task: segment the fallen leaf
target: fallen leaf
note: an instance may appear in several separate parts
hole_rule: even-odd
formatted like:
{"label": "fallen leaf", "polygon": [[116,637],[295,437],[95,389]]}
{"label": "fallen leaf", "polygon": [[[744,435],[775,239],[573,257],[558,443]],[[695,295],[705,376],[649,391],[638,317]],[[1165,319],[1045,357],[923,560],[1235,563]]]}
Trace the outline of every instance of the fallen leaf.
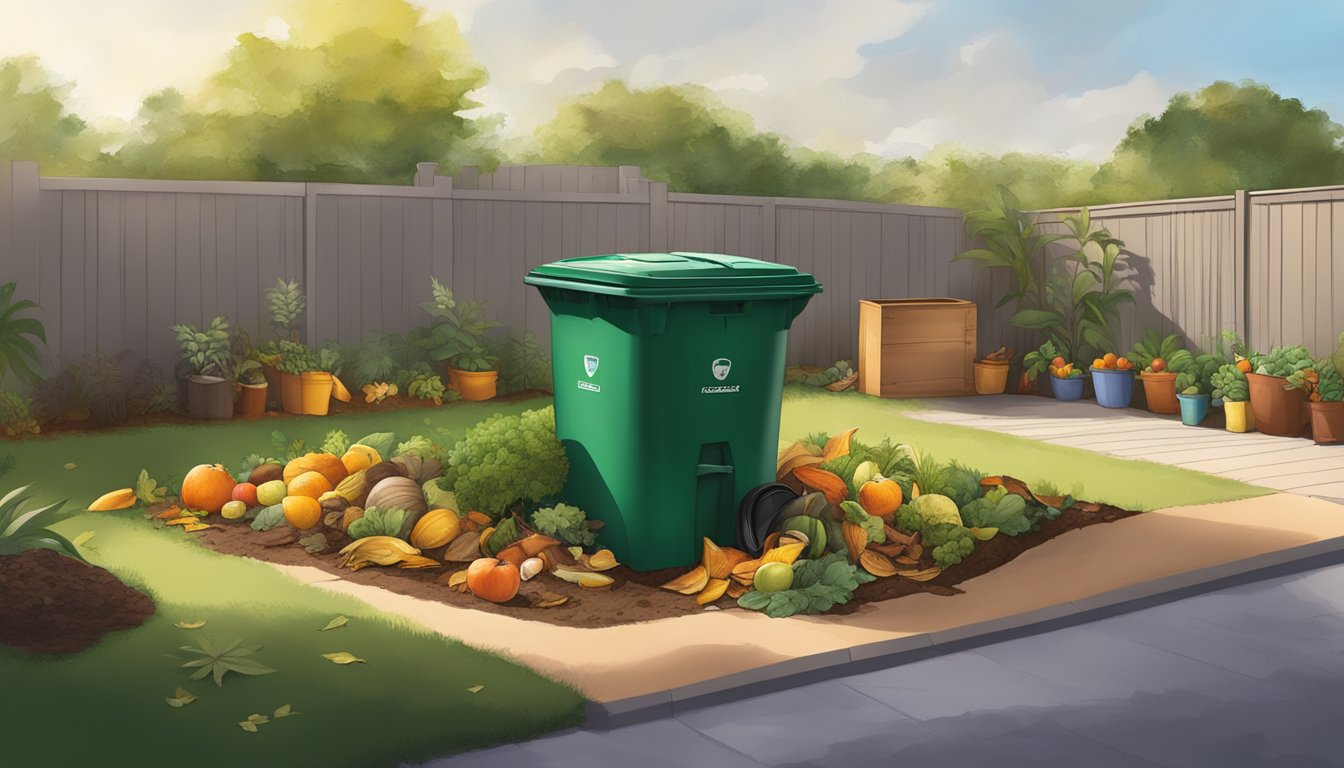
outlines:
{"label": "fallen leaf", "polygon": [[196,532],[213,527],[209,524],[201,523],[192,523],[183,526],[183,530],[188,533]]}
{"label": "fallen leaf", "polygon": [[696,601],[698,605],[706,605],[715,601],[722,597],[726,591],[730,581],[726,578],[712,578],[708,580],[706,587],[697,595]]}
{"label": "fallen leaf", "polygon": [[777,531],[767,534],[762,547],[762,552],[767,552],[775,548],[779,543],[782,537],[781,533]]}
{"label": "fallen leaf", "polygon": [[762,555],[760,559],[761,564],[773,562],[779,562],[791,565],[795,562],[805,549],[807,545],[800,542],[794,542],[779,545]]}
{"label": "fallen leaf", "polygon": [[777,463],[777,481],[782,482],[794,472],[798,467],[807,466],[813,466],[823,463],[820,453],[814,454],[811,447],[801,442],[797,442],[780,454]]}
{"label": "fallen leaf", "polygon": [[67,463],[64,465],[64,469],[68,470],[72,470],[76,468],[78,466],[74,463]]}
{"label": "fallen leaf", "polygon": [[336,652],[334,653],[322,654],[323,657],[336,664],[345,665],[356,663],[368,663],[363,659],[355,656],[347,652]]}
{"label": "fallen leaf", "polygon": [[198,629],[206,625],[207,622],[204,620],[194,622],[180,621],[174,623],[179,629],[190,630]]}
{"label": "fallen leaf", "polygon": [[303,546],[306,552],[313,554],[319,554],[324,552],[330,547],[330,543],[322,532],[317,532],[299,539],[299,544]]}
{"label": "fallen leaf", "polygon": [[258,728],[254,722],[244,720],[246,721],[241,721],[237,724],[245,731],[253,733],[258,733]]}
{"label": "fallen leaf", "polygon": [[851,438],[858,429],[856,426],[830,438],[827,442],[822,453],[822,464],[841,457],[849,455]]}
{"label": "fallen leaf", "polygon": [[292,711],[291,705],[285,704],[276,709],[273,714],[273,719],[279,719],[300,713]]}
{"label": "fallen leaf", "polygon": [[178,687],[175,692],[174,697],[165,699],[169,705],[176,708],[180,708],[194,702],[198,697],[183,688]]}
{"label": "fallen leaf", "polygon": [[707,537],[703,537],[703,545],[702,564],[706,570],[708,578],[712,580],[725,579],[731,573],[731,567],[725,554],[720,547]]}
{"label": "fallen leaf", "polygon": [[96,532],[92,531],[83,531],[70,542],[77,547],[87,547],[88,542],[95,538]]}
{"label": "fallen leaf", "polygon": [[680,577],[663,584],[660,588],[688,595],[700,592],[706,585],[709,577],[704,566],[696,566]]}
{"label": "fallen leaf", "polygon": [[255,713],[248,716],[247,720],[258,725],[268,723],[270,718],[261,714]]}
{"label": "fallen leaf", "polygon": [[165,520],[174,519],[183,516],[181,508],[174,503],[162,511],[154,515],[154,519],[161,519]]}
{"label": "fallen leaf", "polygon": [[889,577],[895,575],[896,569],[891,560],[881,553],[870,550],[865,550],[859,554],[859,563],[863,569],[874,576],[881,578]]}
{"label": "fallen leaf", "polygon": [[595,589],[612,586],[615,582],[613,578],[602,573],[574,571],[558,568],[551,572],[556,577],[562,580],[579,585],[584,588]]}
{"label": "fallen leaf", "polygon": [[348,618],[342,615],[332,619],[323,628],[317,631],[326,631],[336,629],[345,626],[348,622]]}
{"label": "fallen leaf", "polygon": [[852,387],[857,381],[858,376],[857,372],[853,372],[846,377],[826,385],[825,389],[832,392],[838,392]]}
{"label": "fallen leaf", "polygon": [[868,534],[866,529],[846,519],[842,524],[843,537],[846,544],[850,561],[854,563],[858,563],[860,554],[864,551],[868,543]]}
{"label": "fallen leaf", "polygon": [[197,522],[197,518],[193,516],[183,516],[169,520],[168,520],[166,524],[171,526],[176,525],[180,525],[184,526],[195,523]]}
{"label": "fallen leaf", "polygon": [[928,581],[936,577],[941,573],[941,568],[933,567],[922,570],[906,570],[896,571],[895,575],[901,576],[916,581]]}
{"label": "fallen leaf", "polygon": [[750,589],[734,580],[728,586],[726,592],[729,598],[735,600],[744,594]]}
{"label": "fallen leaf", "polygon": [[447,584],[449,588],[461,592],[466,592],[468,588],[466,581],[466,571],[462,570],[454,573],[447,577]]}
{"label": "fallen leaf", "polygon": [[421,569],[442,567],[442,563],[427,557],[416,555],[408,555],[398,563],[398,567],[404,569]]}
{"label": "fallen leaf", "polygon": [[486,686],[478,684],[467,688],[468,691],[474,694],[479,693]]}
{"label": "fallen leaf", "polygon": [[556,607],[564,604],[568,601],[568,597],[546,590],[541,590],[532,597],[533,600],[532,607],[539,608],[543,608]]}

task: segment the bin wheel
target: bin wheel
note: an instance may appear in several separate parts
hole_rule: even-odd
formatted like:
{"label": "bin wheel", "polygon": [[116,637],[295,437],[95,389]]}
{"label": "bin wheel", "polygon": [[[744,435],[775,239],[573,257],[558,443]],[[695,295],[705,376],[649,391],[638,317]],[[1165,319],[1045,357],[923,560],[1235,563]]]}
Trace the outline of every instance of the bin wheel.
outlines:
{"label": "bin wheel", "polygon": [[755,557],[759,556],[764,545],[765,539],[775,526],[784,507],[790,502],[798,498],[798,494],[788,486],[781,483],[768,483],[753,488],[744,496],[739,505],[737,533],[737,547]]}

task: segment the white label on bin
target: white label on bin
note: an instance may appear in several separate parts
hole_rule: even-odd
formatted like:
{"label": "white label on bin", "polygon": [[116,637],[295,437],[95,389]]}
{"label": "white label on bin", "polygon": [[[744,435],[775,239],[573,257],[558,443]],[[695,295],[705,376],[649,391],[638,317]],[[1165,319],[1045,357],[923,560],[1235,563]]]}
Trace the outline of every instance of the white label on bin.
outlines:
{"label": "white label on bin", "polygon": [[578,388],[584,390],[594,392],[601,392],[601,386],[584,380],[579,380],[577,383]]}
{"label": "white label on bin", "polygon": [[591,378],[596,372],[599,366],[599,357],[595,355],[584,355],[584,369],[588,377]]}
{"label": "white label on bin", "polygon": [[730,393],[736,393],[740,391],[740,387],[737,385],[726,385],[722,386],[710,386],[702,387],[701,392],[705,394]]}
{"label": "white label on bin", "polygon": [[726,358],[716,358],[711,365],[711,369],[714,376],[717,380],[722,381],[727,378],[731,369],[732,361]]}

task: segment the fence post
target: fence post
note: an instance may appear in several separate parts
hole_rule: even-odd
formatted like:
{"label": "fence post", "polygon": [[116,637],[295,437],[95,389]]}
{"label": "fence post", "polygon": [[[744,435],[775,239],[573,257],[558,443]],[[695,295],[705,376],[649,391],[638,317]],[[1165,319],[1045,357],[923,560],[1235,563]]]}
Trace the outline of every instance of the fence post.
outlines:
{"label": "fence post", "polygon": [[1234,285],[1234,302],[1236,309],[1234,317],[1235,329],[1250,350],[1252,341],[1249,337],[1251,305],[1249,291],[1248,274],[1250,254],[1250,229],[1251,225],[1249,192],[1245,190],[1236,190],[1234,197],[1234,236],[1233,259]]}
{"label": "fence post", "polygon": [[317,324],[318,293],[317,286],[317,195],[311,184],[305,184],[304,249],[304,265],[303,282],[306,299],[305,321],[306,329],[306,342],[311,345],[318,339]]}
{"label": "fence post", "polygon": [[634,185],[631,183],[641,178],[641,171],[640,166],[623,165],[618,167],[617,178],[617,188],[616,192],[620,194],[627,194],[631,193]]}
{"label": "fence post", "polygon": [[777,199],[769,198],[762,206],[761,241],[762,245],[761,259],[773,262],[779,262],[776,239],[777,232],[776,223],[776,207]]}
{"label": "fence post", "polygon": [[416,164],[416,173],[414,177],[414,186],[426,187],[435,185],[435,178],[437,171],[438,163],[432,162],[424,162]]}
{"label": "fence post", "polygon": [[668,229],[669,210],[667,186],[665,182],[649,182],[649,250],[653,252],[666,252],[669,246]]}

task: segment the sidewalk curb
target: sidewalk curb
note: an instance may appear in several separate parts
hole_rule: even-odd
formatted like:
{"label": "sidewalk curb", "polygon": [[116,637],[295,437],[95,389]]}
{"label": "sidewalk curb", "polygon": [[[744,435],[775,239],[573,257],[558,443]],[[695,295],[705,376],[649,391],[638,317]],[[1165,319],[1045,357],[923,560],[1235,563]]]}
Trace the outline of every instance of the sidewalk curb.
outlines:
{"label": "sidewalk curb", "polygon": [[794,659],[677,688],[606,702],[587,702],[585,729],[607,730],[669,717],[707,707],[850,675],[865,673],[1107,618],[1222,589],[1344,563],[1344,537],[1337,537],[1135,584],[1079,600],[975,624],[868,644]]}

